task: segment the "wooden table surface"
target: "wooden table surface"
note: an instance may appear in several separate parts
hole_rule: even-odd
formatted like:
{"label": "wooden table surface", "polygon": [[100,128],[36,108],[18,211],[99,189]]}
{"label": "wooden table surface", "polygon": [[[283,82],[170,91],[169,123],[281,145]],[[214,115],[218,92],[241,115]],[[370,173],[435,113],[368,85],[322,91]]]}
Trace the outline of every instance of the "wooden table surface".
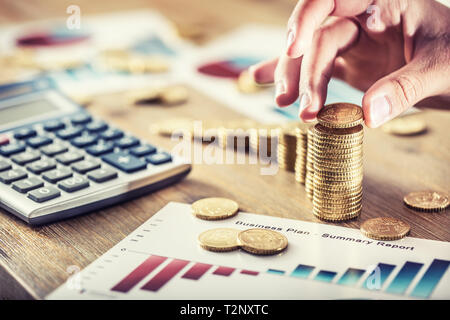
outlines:
{"label": "wooden table surface", "polygon": [[[276,176],[260,176],[258,165],[200,165],[194,165],[192,172],[180,183],[141,198],[75,218],[40,227],[30,227],[15,217],[0,210],[0,298],[30,298],[41,299],[64,282],[69,277],[68,266],[85,267],[116,244],[170,201],[189,203],[204,197],[219,196],[235,199],[243,211],[322,223],[312,215],[310,203],[305,194],[304,187],[294,181],[294,174],[280,170]],[[449,181],[450,143],[449,134],[450,112],[428,111],[420,115],[430,128],[426,134],[412,137],[396,137],[387,134],[378,129],[365,129],[364,156],[364,193],[362,214],[358,219],[338,224],[347,227],[358,228],[363,221],[377,216],[390,216],[402,219],[411,224],[411,236],[442,241],[450,241],[450,219],[448,211],[441,213],[423,213],[412,211],[403,205],[402,198],[407,192],[426,189],[449,192]],[[212,1],[190,0],[188,11],[180,10],[183,0],[129,1],[78,1],[84,14],[143,7],[159,8],[163,13],[175,20],[185,23],[196,23],[207,18],[215,22],[210,30],[213,37],[247,21],[284,24],[293,6],[293,1],[221,0]],[[119,94],[100,97],[88,108],[91,112],[140,137],[169,149],[176,143],[167,138],[151,134],[148,128],[150,123],[171,117],[187,116],[202,120],[227,119],[239,119],[241,115],[191,89],[189,103],[172,107],[157,106],[147,107],[126,106]],[[65,15],[65,8],[72,3],[64,1],[30,1],[24,2],[2,0],[0,4],[0,23],[9,23],[61,15]]]}

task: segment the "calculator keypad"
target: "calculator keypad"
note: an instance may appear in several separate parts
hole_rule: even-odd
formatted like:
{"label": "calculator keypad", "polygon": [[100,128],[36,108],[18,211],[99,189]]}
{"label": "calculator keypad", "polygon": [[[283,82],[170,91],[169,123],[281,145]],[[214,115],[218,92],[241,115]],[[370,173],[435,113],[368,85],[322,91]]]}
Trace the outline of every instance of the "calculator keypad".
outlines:
{"label": "calculator keypad", "polygon": [[0,135],[4,141],[0,144],[0,183],[8,185],[14,190],[25,195],[30,199],[38,203],[47,201],[82,190],[87,189],[93,184],[105,183],[125,175],[141,171],[153,166],[171,161],[171,156],[164,152],[160,152],[156,147],[142,142],[136,137],[125,135],[123,131],[109,126],[106,122],[94,119],[86,113],[80,113],[68,119],[46,121],[41,124],[19,129],[9,134]]}

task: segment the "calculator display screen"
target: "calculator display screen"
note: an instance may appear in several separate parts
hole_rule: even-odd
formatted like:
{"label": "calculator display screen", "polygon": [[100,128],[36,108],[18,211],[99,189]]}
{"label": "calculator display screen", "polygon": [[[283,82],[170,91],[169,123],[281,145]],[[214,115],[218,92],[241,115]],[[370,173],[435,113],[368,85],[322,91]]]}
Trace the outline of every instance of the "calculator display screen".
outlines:
{"label": "calculator display screen", "polygon": [[7,107],[3,109],[0,109],[0,125],[3,125],[12,122],[24,120],[38,115],[41,116],[46,113],[58,110],[58,107],[53,104],[50,101],[43,99],[37,100]]}

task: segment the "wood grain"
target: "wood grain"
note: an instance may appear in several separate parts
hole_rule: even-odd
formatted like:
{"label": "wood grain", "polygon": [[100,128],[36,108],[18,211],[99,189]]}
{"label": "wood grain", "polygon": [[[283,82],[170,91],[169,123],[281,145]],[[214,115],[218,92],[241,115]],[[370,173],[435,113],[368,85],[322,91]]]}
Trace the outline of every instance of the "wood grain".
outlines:
{"label": "wood grain", "polygon": [[[237,201],[243,211],[322,223],[314,217],[303,187],[294,181],[293,173],[280,171],[274,176],[260,176],[258,165],[214,165],[196,164],[189,176],[178,184],[141,198],[75,218],[40,227],[31,227],[6,212],[0,211],[0,289],[0,298],[43,298],[67,279],[69,266],[85,267],[121,240],[170,201],[190,203],[203,197],[216,196],[228,197]],[[403,195],[411,191],[430,189],[449,192],[449,179],[450,143],[448,130],[450,112],[430,111],[420,115],[430,128],[427,134],[411,137],[397,137],[385,134],[379,129],[365,129],[364,162],[364,205],[361,217],[356,220],[339,224],[347,227],[358,228],[362,222],[369,218],[381,216],[392,216],[407,221],[411,226],[411,236],[435,240],[450,241],[450,219],[447,211],[439,213],[420,213],[406,208],[402,202]],[[189,103],[171,107],[158,106],[126,106],[120,94],[99,97],[89,109],[93,113],[140,137],[170,150],[175,145],[176,141],[149,133],[149,125],[163,119],[184,116],[205,120],[242,118],[239,114],[198,92],[191,89]],[[217,21],[219,33],[240,23],[255,21],[284,23],[292,7],[292,1],[241,1],[219,0],[213,1],[190,1],[189,16],[202,18],[207,14],[214,18],[220,16]],[[17,8],[17,1],[2,1],[0,17],[9,22],[37,18],[36,14],[52,16],[67,4],[63,1],[48,1],[46,6],[39,1],[41,9],[38,13],[29,10],[24,14]],[[92,13],[139,7],[146,1],[108,1],[108,8],[91,1],[80,1],[81,7]],[[167,14],[173,13],[174,18],[183,16],[179,9],[183,2],[179,0],[167,1],[159,0],[150,2]],[[38,1],[30,1],[31,5],[37,5]]]}

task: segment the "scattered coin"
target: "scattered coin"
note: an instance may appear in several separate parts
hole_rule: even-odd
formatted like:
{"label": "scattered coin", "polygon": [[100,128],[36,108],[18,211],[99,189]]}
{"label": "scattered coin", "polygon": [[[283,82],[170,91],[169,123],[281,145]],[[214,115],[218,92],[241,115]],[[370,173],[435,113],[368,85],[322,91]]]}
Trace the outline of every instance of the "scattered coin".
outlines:
{"label": "scattered coin", "polygon": [[174,105],[183,103],[187,101],[188,99],[189,94],[187,89],[183,86],[177,85],[173,85],[175,86],[169,86],[165,88],[162,89],[160,93],[160,98],[163,104],[170,105]]}
{"label": "scattered coin", "polygon": [[194,215],[198,218],[206,220],[219,220],[229,218],[237,214],[239,208],[238,204],[234,201],[226,198],[212,197],[214,198],[205,198],[197,201],[192,204],[192,211]]}
{"label": "scattered coin", "polygon": [[380,240],[395,240],[400,239],[406,236],[410,232],[410,227],[407,223],[395,218],[389,217],[379,217],[377,218],[369,219],[362,224],[360,229],[363,234],[368,237],[373,239]]}
{"label": "scattered coin", "polygon": [[287,238],[283,235],[275,231],[266,229],[261,229],[255,228],[243,231],[239,233],[238,238],[241,248],[248,252],[259,255],[270,255],[279,253],[286,249],[288,242]]}
{"label": "scattered coin", "polygon": [[231,251],[239,248],[238,239],[238,235],[241,231],[241,230],[229,228],[217,228],[202,232],[198,237],[198,240],[201,247],[206,250],[218,252],[222,252]]}
{"label": "scattered coin", "polygon": [[163,88],[154,86],[152,87],[142,88],[134,90],[132,90],[126,93],[126,98],[128,103],[133,104],[140,104],[151,103],[159,100],[161,93],[162,89]]}
{"label": "scattered coin", "polygon": [[387,133],[395,135],[407,136],[412,135],[416,135],[427,131],[427,127],[424,121],[423,121],[416,116],[406,116],[397,118],[391,120],[382,126],[382,130]]}
{"label": "scattered coin", "polygon": [[436,212],[444,210],[449,206],[449,199],[448,195],[441,192],[431,191],[421,191],[417,192],[412,192],[404,197],[404,203],[409,207],[416,210],[423,211]]}
{"label": "scattered coin", "polygon": [[258,92],[264,89],[263,88],[263,87],[257,85],[248,71],[242,71],[237,81],[237,86],[239,91],[243,93],[249,94]]}
{"label": "scattered coin", "polygon": [[154,134],[158,134],[163,136],[167,136],[171,137],[174,134],[191,135],[192,137],[193,131],[193,120],[189,118],[185,118],[179,117],[181,118],[172,118],[163,120],[150,126],[150,132]]}
{"label": "scattered coin", "polygon": [[322,108],[319,112],[317,116],[318,122],[322,125],[326,127],[337,128],[344,128],[355,127],[363,122],[363,115],[362,108],[356,105],[348,103],[335,103],[326,106]]}

